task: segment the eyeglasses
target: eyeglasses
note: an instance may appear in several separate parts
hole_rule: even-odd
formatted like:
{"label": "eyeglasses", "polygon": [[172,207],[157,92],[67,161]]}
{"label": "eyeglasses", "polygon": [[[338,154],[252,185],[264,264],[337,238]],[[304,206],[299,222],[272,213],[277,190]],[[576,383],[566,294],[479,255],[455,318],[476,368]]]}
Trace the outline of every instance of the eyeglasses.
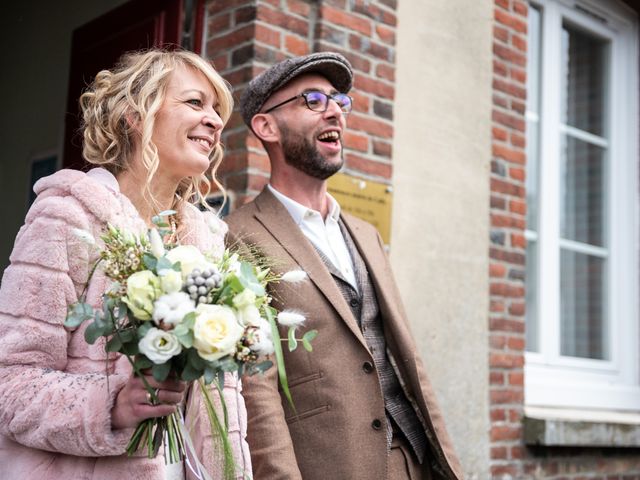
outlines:
{"label": "eyeglasses", "polygon": [[353,101],[351,97],[343,93],[339,93],[328,95],[319,91],[310,91],[294,96],[266,110],[264,113],[268,113],[280,107],[301,97],[305,99],[306,106],[311,110],[317,112],[325,112],[327,111],[330,99],[336,102],[343,114],[347,114],[351,111]]}

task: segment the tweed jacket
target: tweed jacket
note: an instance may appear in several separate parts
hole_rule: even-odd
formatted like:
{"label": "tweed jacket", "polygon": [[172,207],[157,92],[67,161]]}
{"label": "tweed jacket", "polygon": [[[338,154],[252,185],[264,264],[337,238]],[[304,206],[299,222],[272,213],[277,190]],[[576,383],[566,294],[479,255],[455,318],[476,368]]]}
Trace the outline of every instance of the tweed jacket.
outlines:
{"label": "tweed jacket", "polygon": [[[264,254],[279,272],[301,267],[310,278],[302,284],[279,283],[272,291],[276,307],[298,309],[306,314],[305,329],[318,329],[311,353],[301,348],[290,353],[285,349],[285,363],[295,412],[279,390],[275,368],[263,375],[244,378],[244,395],[248,412],[248,437],[256,479],[286,479],[323,480],[327,479],[354,480],[387,479],[387,448],[384,399],[376,373],[371,368],[373,357],[351,309],[329,271],[312,245],[302,233],[285,208],[266,188],[254,201],[242,207],[225,219],[229,227],[228,242]],[[367,267],[377,295],[388,347],[396,362],[397,369],[405,383],[405,390],[424,418],[426,435],[430,443],[429,461],[435,463],[434,478],[462,479],[461,469],[444,426],[443,419],[416,348],[381,239],[370,224],[343,213],[342,219]]]}
{"label": "tweed jacket", "polygon": [[[121,480],[129,477],[144,480],[165,480],[165,468],[162,452],[154,459],[148,459],[145,454],[129,458],[123,453],[134,429],[112,430],[110,414],[116,397],[131,374],[129,362],[120,354],[110,353],[108,363],[103,338],[91,346],[84,339],[85,323],[75,330],[64,327],[67,306],[77,300],[87,282],[89,271],[97,258],[97,251],[78,238],[73,229],[81,229],[91,233],[98,241],[107,222],[133,232],[146,231],[146,225],[128,199],[120,193],[114,177],[101,168],[99,173],[112,179],[111,186],[91,175],[71,170],[62,170],[37,182],[34,188],[38,196],[18,234],[0,289],[0,479],[55,480],[66,478],[77,480]],[[211,214],[204,215],[191,205],[185,205],[181,213],[184,227],[183,243],[195,244],[204,251],[221,253],[226,226]],[[229,409],[230,435],[236,461],[247,473],[251,473],[248,447],[244,439],[246,428],[246,413],[239,380],[230,374],[226,376],[223,396]],[[221,462],[216,457],[204,405],[198,392],[191,391],[186,411],[186,421],[200,459],[215,478],[220,478]],[[87,301],[97,307],[109,281],[98,268],[88,284]],[[212,396],[219,404],[219,395],[212,388]]]}

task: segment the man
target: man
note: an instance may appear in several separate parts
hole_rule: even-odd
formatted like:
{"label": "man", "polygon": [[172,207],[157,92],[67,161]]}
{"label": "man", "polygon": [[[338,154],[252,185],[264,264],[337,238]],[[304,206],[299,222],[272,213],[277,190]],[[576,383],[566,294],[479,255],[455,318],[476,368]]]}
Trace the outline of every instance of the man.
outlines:
{"label": "man", "polygon": [[241,99],[242,118],[264,145],[271,161],[271,182],[256,199],[227,217],[231,240],[260,251],[282,271],[299,268],[308,273],[309,281],[295,285],[282,283],[272,292],[278,308],[298,309],[306,315],[305,329],[318,329],[311,353],[301,348],[284,354],[294,410],[279,389],[275,368],[265,375],[244,378],[244,395],[248,411],[248,440],[256,479],[353,480],[385,479],[462,478],[461,470],[447,435],[439,409],[419,358],[380,237],[371,225],[341,212],[337,202],[327,192],[327,179],[343,166],[342,140],[352,101],[347,95],[352,85],[352,69],[346,58],[336,53],[318,53],[281,61],[250,82]]}

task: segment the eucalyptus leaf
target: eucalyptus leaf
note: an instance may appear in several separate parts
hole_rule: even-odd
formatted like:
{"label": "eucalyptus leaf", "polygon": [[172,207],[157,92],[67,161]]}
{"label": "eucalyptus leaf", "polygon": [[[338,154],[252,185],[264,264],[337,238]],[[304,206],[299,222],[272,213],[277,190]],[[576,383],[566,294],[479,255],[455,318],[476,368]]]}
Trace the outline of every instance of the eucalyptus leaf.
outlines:
{"label": "eucalyptus leaf", "polygon": [[[197,379],[201,377],[203,373],[203,371],[199,369],[195,368],[191,365],[187,364],[183,370],[181,376],[182,380],[189,382]],[[205,372],[206,375],[206,369]]]}
{"label": "eucalyptus leaf", "polygon": [[150,368],[153,366],[153,362],[146,357],[144,356],[137,356],[134,363],[136,368],[139,370],[142,370]]}
{"label": "eucalyptus leaf", "polygon": [[94,317],[94,311],[90,304],[84,303],[79,302],[70,307],[67,317],[64,324],[69,328],[73,328],[77,327],[86,320],[90,319]]}
{"label": "eucalyptus leaf", "polygon": [[84,335],[87,343],[92,344],[99,338],[104,335],[105,325],[101,318],[97,316],[94,320],[87,328]]}
{"label": "eucalyptus leaf", "polygon": [[154,364],[152,368],[152,374],[155,380],[159,382],[166,380],[171,370],[171,362],[166,362],[162,364]]}
{"label": "eucalyptus leaf", "polygon": [[292,352],[296,350],[297,346],[297,340],[295,337],[295,327],[290,327],[288,330],[288,347],[290,352]]}
{"label": "eucalyptus leaf", "polygon": [[115,335],[107,342],[106,349],[109,352],[119,352],[122,347],[122,342],[119,336]]}
{"label": "eucalyptus leaf", "polygon": [[155,270],[158,262],[158,260],[155,256],[148,252],[143,253],[143,262],[146,269],[151,270]]}
{"label": "eucalyptus leaf", "polygon": [[157,260],[156,269],[158,272],[165,269],[169,270],[173,269],[174,266],[172,262],[165,257],[161,257],[161,258]]}

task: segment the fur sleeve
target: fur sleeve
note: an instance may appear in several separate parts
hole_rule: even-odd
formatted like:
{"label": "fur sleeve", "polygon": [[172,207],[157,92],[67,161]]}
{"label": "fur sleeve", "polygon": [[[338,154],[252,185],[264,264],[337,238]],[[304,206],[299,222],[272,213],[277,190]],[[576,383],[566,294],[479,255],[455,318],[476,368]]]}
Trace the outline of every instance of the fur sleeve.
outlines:
{"label": "fur sleeve", "polygon": [[104,369],[104,358],[73,359],[74,368],[69,370],[68,344],[73,337],[83,333],[68,331],[63,325],[68,305],[76,301],[87,276],[90,265],[90,249],[73,234],[72,228],[80,228],[94,233],[91,218],[73,198],[50,196],[36,201],[16,239],[9,266],[5,271],[0,289],[0,433],[21,444],[38,449],[82,456],[114,455],[123,453],[131,431],[111,431],[110,412],[116,395],[128,379],[122,375],[110,375],[108,387]]}

